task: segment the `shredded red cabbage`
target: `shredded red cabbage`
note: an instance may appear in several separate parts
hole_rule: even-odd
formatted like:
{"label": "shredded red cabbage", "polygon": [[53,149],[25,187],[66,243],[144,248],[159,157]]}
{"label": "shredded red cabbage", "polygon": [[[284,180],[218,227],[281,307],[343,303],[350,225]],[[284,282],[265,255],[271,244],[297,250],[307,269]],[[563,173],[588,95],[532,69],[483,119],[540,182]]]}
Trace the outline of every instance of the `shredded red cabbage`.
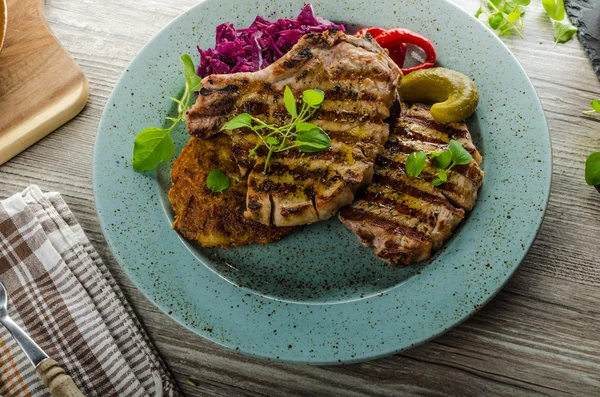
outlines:
{"label": "shredded red cabbage", "polygon": [[258,15],[249,28],[236,30],[232,24],[225,23],[216,27],[216,45],[214,49],[209,49],[205,51],[198,47],[200,55],[200,65],[198,69],[198,75],[202,77],[212,74],[227,74],[239,72],[253,72],[264,68],[280,58],[296,44],[304,34],[311,32],[320,32],[334,28],[345,31],[345,26],[337,25],[323,18],[316,17],[311,4],[307,4],[295,19],[280,19],[272,23]]}

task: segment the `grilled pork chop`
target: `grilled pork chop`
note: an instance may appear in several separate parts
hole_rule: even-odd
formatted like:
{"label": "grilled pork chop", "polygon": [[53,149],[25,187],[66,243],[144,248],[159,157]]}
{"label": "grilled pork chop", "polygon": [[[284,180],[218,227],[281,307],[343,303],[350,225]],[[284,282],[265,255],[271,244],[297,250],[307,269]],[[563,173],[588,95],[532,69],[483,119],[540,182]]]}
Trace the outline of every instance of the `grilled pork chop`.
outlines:
{"label": "grilled pork chop", "polygon": [[208,76],[202,82],[197,102],[187,115],[187,128],[191,135],[201,138],[208,138],[217,133],[224,123],[241,113],[247,112],[271,124],[284,125],[290,121],[283,102],[283,91],[287,85],[298,99],[306,89],[322,89],[325,93],[325,101],[310,122],[319,125],[331,138],[331,147],[318,153],[302,153],[296,149],[276,154],[272,157],[268,172],[263,172],[265,149],[253,158],[248,153],[259,140],[255,133],[246,128],[230,131],[234,155],[243,175],[249,170],[246,217],[266,225],[288,226],[306,224],[330,218],[342,207],[351,203],[358,188],[369,183],[373,174],[374,160],[388,137],[390,126],[383,121],[389,116],[402,73],[385,51],[372,38],[348,36],[336,29],[321,33],[307,34],[283,57],[268,67],[258,72]]}
{"label": "grilled pork chop", "polygon": [[[472,143],[470,134],[464,123],[440,124],[431,117],[428,106],[416,104],[408,109],[404,105],[401,117],[395,122],[382,154],[377,157],[374,176],[371,184],[357,196],[357,200],[340,210],[339,219],[356,234],[363,245],[374,248],[377,256],[395,266],[406,266],[412,263],[429,259],[432,251],[439,248],[465,216],[465,210],[473,209],[483,177],[483,172],[479,167],[482,157]],[[406,175],[404,166],[407,156],[414,151],[421,150],[428,153],[447,149],[450,139],[458,140],[471,154],[474,160],[468,165],[455,166],[448,174],[448,181],[439,187],[432,186],[430,182],[435,178],[435,168],[428,162],[419,178],[412,178]]]}
{"label": "grilled pork chop", "polygon": [[[220,135],[208,140],[190,139],[174,163],[172,170],[172,187],[168,194],[176,216],[173,227],[188,239],[195,240],[205,247],[230,247],[258,243],[266,243],[278,240],[292,232],[294,228],[269,227],[246,219],[243,215],[245,208],[247,186],[245,177],[240,176],[238,167],[232,159],[230,138],[224,135]],[[214,193],[206,187],[206,179],[209,172],[214,169],[218,169],[226,173],[230,180],[230,187],[221,193]]]}

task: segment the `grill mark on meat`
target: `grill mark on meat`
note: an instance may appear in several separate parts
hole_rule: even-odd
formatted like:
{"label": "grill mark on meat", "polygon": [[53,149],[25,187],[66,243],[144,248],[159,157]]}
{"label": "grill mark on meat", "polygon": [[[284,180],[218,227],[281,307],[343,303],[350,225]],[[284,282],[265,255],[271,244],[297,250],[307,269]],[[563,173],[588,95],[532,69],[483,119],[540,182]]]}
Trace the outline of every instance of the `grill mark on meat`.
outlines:
{"label": "grill mark on meat", "polygon": [[[474,184],[478,184],[482,181],[482,177],[477,167],[472,164],[466,165],[457,165],[449,172],[457,173],[471,180]],[[417,150],[401,141],[396,141],[388,140],[384,145],[385,150],[392,154],[400,153],[409,154]],[[400,167],[399,163],[404,165],[404,161],[397,162],[383,156],[378,156],[376,162],[377,165],[390,165],[393,167],[404,170],[404,166]],[[447,150],[447,144],[446,147],[439,147],[439,150]],[[427,176],[427,170],[424,171],[424,176]],[[390,162],[395,163],[397,164],[390,164]],[[435,179],[434,176],[431,180]]]}
{"label": "grill mark on meat", "polygon": [[384,195],[378,190],[378,186],[371,184],[368,191],[361,195],[360,199],[379,205],[385,208],[392,209],[401,214],[416,218],[420,221],[425,223],[430,226],[434,226],[437,220],[430,215],[416,208],[412,208],[404,203],[398,201]]}
{"label": "grill mark on meat", "polygon": [[395,134],[412,139],[429,143],[436,144],[448,144],[450,140],[444,140],[433,137],[416,132],[407,127],[401,126],[403,125],[398,125],[394,132]]}
{"label": "grill mark on meat", "polygon": [[344,208],[344,216],[347,220],[367,222],[371,224],[387,230],[391,234],[401,234],[412,239],[424,242],[431,242],[430,238],[424,234],[409,227],[400,224],[391,219],[384,218],[380,216],[376,216],[362,208],[353,206]]}
{"label": "grill mark on meat", "polygon": [[442,197],[436,196],[421,190],[405,183],[401,180],[388,177],[376,173],[373,178],[372,183],[377,183],[386,186],[413,197],[434,204],[446,207],[447,209],[456,214],[460,214],[461,210],[453,206],[449,201]]}
{"label": "grill mark on meat", "polygon": [[411,123],[435,130],[436,131],[443,133],[447,135],[452,139],[457,138],[464,138],[466,134],[466,131],[461,129],[456,128],[451,125],[447,124],[443,124],[430,119],[427,119],[418,115],[412,115],[408,116],[405,116],[405,120],[409,123]]}
{"label": "grill mark on meat", "polygon": [[[401,172],[405,175],[405,165],[404,161],[395,161],[383,156],[378,156],[375,164],[396,171]],[[461,188],[456,183],[451,180],[454,170],[448,172],[448,181],[440,187],[443,192],[455,195],[465,193],[465,189]],[[424,168],[418,178],[430,183],[435,179],[437,179],[437,174],[431,169]],[[471,179],[470,182],[474,182]]]}

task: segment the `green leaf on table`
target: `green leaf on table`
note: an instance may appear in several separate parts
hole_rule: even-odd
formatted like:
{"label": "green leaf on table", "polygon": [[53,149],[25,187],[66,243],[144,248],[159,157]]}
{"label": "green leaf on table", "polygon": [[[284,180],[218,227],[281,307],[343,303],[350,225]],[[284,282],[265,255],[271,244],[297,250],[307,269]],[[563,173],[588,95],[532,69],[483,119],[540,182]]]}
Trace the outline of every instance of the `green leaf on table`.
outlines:
{"label": "green leaf on table", "polygon": [[455,165],[459,165],[468,164],[472,161],[472,157],[470,153],[458,142],[454,140],[450,140],[449,149],[452,154],[452,159]]}
{"label": "green leaf on table", "polygon": [[284,102],[285,106],[288,112],[294,118],[298,117],[297,116],[297,111],[296,100],[291,90],[287,85],[284,90],[284,96],[283,94]]}
{"label": "green leaf on table", "polygon": [[598,99],[593,99],[590,104],[590,105],[595,112],[600,113],[600,101],[596,100]]}
{"label": "green leaf on table", "polygon": [[433,180],[432,179],[431,184],[434,186],[439,186],[445,183],[445,182],[438,178]]}
{"label": "green leaf on table", "polygon": [[507,18],[509,23],[513,23],[519,20],[521,16],[521,14],[517,11],[511,11]]}
{"label": "green leaf on table", "polygon": [[556,22],[554,25],[555,32],[554,33],[555,41],[555,45],[559,43],[564,43],[568,41],[577,33],[578,29],[574,26],[568,22]]}
{"label": "green leaf on table", "polygon": [[585,180],[588,185],[600,185],[600,152],[593,153],[587,158],[585,166]]}
{"label": "green leaf on table", "polygon": [[448,150],[444,150],[446,151],[438,152],[434,152],[430,154],[430,159],[434,160],[434,164],[436,168],[444,169],[448,167],[450,165],[452,158],[452,153]]}
{"label": "green leaf on table", "polygon": [[491,15],[488,20],[488,22],[491,28],[495,30],[499,27],[503,20],[503,17],[500,12],[495,14]]}
{"label": "green leaf on table", "polygon": [[171,129],[167,129],[152,127],[142,130],[136,137],[134,143],[132,166],[136,172],[141,172],[151,170],[157,167],[160,163],[168,160],[173,156],[175,148],[174,143],[170,136]]}
{"label": "green leaf on table", "polygon": [[252,128],[252,119],[249,113],[242,113],[231,120],[224,124],[221,130],[231,130],[245,127]]}
{"label": "green leaf on table", "polygon": [[321,90],[316,89],[313,89],[309,90],[305,90],[303,93],[303,101],[310,107],[315,108],[321,105],[321,104],[324,100],[324,92]]}
{"label": "green leaf on table", "polygon": [[299,150],[306,153],[312,153],[321,151],[326,149],[330,146],[331,142],[329,137],[322,129],[318,128],[319,127],[308,130],[301,131],[296,135],[295,144],[299,149]]}
{"label": "green leaf on table", "polygon": [[542,4],[546,12],[550,17],[556,21],[561,21],[564,19],[565,11],[564,4],[563,0],[542,0]]}
{"label": "green leaf on table", "polygon": [[405,164],[406,173],[411,177],[415,178],[419,176],[423,169],[425,165],[426,157],[425,153],[421,151],[413,152],[407,157]]}
{"label": "green leaf on table", "polygon": [[220,193],[225,190],[230,186],[230,182],[228,176],[223,172],[217,169],[216,169],[209,172],[206,182],[207,187],[212,191],[216,193]]}

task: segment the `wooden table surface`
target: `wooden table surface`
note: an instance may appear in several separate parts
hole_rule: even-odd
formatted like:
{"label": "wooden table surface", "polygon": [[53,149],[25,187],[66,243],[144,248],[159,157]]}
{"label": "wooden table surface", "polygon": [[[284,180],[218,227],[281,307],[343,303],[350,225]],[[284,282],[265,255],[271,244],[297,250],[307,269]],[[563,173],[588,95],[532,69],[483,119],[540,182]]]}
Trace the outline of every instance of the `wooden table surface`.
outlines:
{"label": "wooden table surface", "polygon": [[[600,395],[600,194],[584,183],[584,160],[590,152],[600,150],[600,117],[588,117],[581,114],[593,97],[600,97],[600,86],[578,39],[553,49],[553,29],[538,0],[533,0],[525,19],[525,40],[510,36],[504,40],[530,76],[546,111],[552,137],[554,164],[552,192],[545,220],[535,243],[518,271],[496,298],[473,317],[436,340],[401,354],[361,364],[333,367],[275,364],[245,357],[216,346],[185,330],[159,311],[136,290],[115,261],[102,235],[96,215],[92,193],[92,155],[98,122],[107,99],[122,71],[143,45],[167,23],[195,4],[196,0],[46,0],[47,18],[51,28],[86,73],[90,83],[90,102],[78,117],[0,168],[0,198],[4,198],[32,184],[61,193],[122,287],[186,396],[309,396],[322,395],[347,396],[434,395],[438,396],[525,395]],[[478,0],[456,0],[458,4],[473,14],[478,7]],[[190,377],[198,384],[195,388],[186,383]]]}

